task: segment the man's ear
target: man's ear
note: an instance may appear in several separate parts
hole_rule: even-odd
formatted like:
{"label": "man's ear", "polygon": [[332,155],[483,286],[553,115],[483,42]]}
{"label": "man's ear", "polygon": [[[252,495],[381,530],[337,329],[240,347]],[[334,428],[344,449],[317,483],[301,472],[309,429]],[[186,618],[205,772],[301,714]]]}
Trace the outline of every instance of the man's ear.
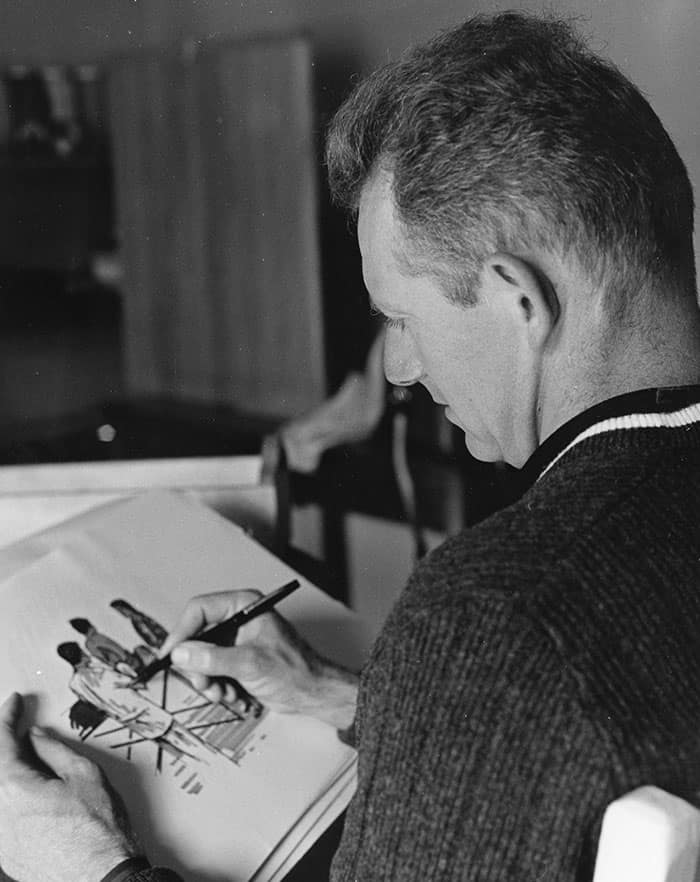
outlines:
{"label": "man's ear", "polygon": [[485,288],[500,308],[507,310],[511,318],[520,326],[527,336],[529,344],[535,348],[542,347],[556,324],[560,310],[555,288],[550,280],[525,260],[504,252],[498,252],[489,257],[484,263],[482,280]]}

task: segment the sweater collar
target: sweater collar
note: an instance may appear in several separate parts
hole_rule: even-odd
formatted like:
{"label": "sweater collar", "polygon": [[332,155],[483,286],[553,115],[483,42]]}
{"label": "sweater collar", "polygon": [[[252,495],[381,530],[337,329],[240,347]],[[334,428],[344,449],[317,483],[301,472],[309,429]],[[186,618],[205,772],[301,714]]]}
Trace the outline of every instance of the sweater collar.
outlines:
{"label": "sweater collar", "polygon": [[579,414],[560,427],[540,445],[523,467],[521,477],[525,486],[530,486],[542,477],[553,465],[573,448],[587,438],[607,432],[645,428],[681,428],[700,421],[700,385],[644,389],[617,396],[595,405]]}

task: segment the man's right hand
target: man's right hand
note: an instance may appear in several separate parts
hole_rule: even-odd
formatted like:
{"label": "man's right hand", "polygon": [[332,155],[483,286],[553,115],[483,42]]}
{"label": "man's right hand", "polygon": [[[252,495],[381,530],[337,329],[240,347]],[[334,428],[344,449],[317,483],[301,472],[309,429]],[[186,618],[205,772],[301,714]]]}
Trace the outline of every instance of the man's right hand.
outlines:
{"label": "man's right hand", "polygon": [[196,688],[206,692],[214,701],[225,695],[225,685],[220,678],[234,678],[263,703],[275,711],[304,713],[322,720],[340,729],[348,729],[354,718],[357,690],[357,676],[325,659],[302,638],[287,621],[274,611],[259,616],[240,629],[236,645],[232,647],[221,647],[191,639],[203,630],[228,618],[261,596],[258,591],[244,590],[203,595],[191,599],[160,651],[161,656],[171,651],[173,664],[189,676]]}

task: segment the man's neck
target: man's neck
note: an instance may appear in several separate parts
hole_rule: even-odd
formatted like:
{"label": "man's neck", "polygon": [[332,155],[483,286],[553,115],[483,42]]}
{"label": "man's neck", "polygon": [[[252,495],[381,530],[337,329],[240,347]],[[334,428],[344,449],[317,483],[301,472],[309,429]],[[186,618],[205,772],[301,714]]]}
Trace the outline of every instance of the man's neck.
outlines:
{"label": "man's neck", "polygon": [[650,331],[643,330],[614,339],[609,344],[596,347],[589,342],[576,348],[566,360],[553,359],[543,377],[540,392],[540,406],[538,426],[540,443],[565,423],[588,408],[619,395],[643,389],[700,384],[700,313],[688,311],[682,321],[670,320]]}

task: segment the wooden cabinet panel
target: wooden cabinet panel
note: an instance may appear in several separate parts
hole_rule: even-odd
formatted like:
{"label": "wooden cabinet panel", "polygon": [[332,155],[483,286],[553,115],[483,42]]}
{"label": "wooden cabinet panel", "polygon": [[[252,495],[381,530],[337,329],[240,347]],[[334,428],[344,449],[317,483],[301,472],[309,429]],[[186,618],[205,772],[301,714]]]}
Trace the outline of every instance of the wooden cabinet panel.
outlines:
{"label": "wooden cabinet panel", "polygon": [[125,267],[124,294],[125,365],[128,389],[136,394],[163,395],[230,404],[255,413],[288,416],[304,410],[321,400],[325,390],[318,243],[316,169],[311,102],[309,45],[302,38],[212,47],[189,59],[155,55],[128,58],[114,66],[111,82],[118,225]]}

